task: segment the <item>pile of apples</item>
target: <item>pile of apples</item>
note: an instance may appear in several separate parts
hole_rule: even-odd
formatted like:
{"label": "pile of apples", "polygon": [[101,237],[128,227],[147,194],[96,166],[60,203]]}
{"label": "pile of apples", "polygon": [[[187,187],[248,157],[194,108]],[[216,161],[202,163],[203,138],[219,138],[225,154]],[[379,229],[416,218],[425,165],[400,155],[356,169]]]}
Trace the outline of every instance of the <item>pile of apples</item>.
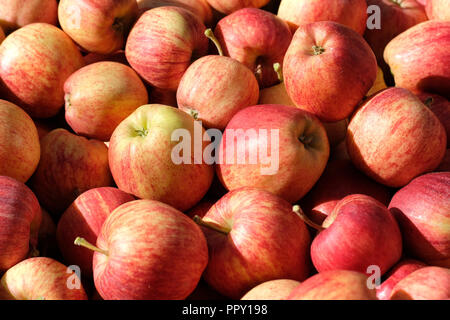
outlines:
{"label": "pile of apples", "polygon": [[[450,140],[450,6],[447,0],[65,0],[0,0],[0,299],[117,299],[242,299],[301,300],[450,299]],[[264,141],[278,161],[275,172],[261,174],[269,164],[261,157],[244,163],[263,142],[247,132],[277,131],[277,140]],[[180,128],[193,136],[191,155],[183,148],[183,163],[174,163],[173,155],[179,142],[172,138]],[[210,150],[213,141],[218,155],[228,160],[217,164],[196,160]],[[368,28],[369,8],[378,8],[380,28]],[[236,131],[246,135],[244,147],[235,152]],[[214,141],[209,133],[215,132],[223,139]],[[193,139],[200,137],[200,148]]]}

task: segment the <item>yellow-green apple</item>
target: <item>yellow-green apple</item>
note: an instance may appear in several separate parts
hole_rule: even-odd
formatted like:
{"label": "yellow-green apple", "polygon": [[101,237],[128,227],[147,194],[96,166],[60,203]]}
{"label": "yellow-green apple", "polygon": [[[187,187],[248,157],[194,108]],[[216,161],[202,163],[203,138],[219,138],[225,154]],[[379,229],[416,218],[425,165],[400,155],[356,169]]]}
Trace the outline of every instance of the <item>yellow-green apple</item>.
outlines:
{"label": "yellow-green apple", "polygon": [[25,184],[10,177],[0,176],[0,273],[1,273],[26,258],[29,252],[37,247],[38,239],[38,232],[42,218],[41,208],[37,199],[33,193]]}
{"label": "yellow-green apple", "polygon": [[93,252],[74,245],[74,240],[78,237],[82,237],[91,243],[95,243],[102,226],[104,222],[111,212],[124,203],[135,200],[134,197],[116,188],[110,187],[103,187],[91,189],[83,193],[68,207],[59,220],[56,231],[56,240],[65,262],[71,265],[78,265],[85,276],[92,276],[92,272]]}
{"label": "yellow-green apple", "polygon": [[35,193],[41,204],[54,217],[59,217],[70,204],[82,193],[90,189],[98,187],[110,186],[114,183],[108,165],[108,149],[104,143],[97,140],[88,140],[87,138],[78,136],[63,129],[55,129],[46,135],[41,141],[41,159],[35,173],[31,179],[31,188]]}
{"label": "yellow-green apple", "polygon": [[432,171],[440,164],[445,154],[447,143],[445,129],[437,117],[411,92],[402,88],[389,88],[377,94],[368,100],[364,104],[355,114],[350,122],[346,140],[348,152],[354,165],[364,173],[378,182],[391,187],[402,187],[421,174]]}
{"label": "yellow-green apple", "polygon": [[208,3],[216,10],[226,15],[228,15],[240,9],[247,8],[260,8],[266,5],[271,0],[207,0]]}
{"label": "yellow-green apple", "polygon": [[243,8],[227,16],[219,21],[215,29],[215,33],[224,51],[224,54],[244,64],[254,72],[261,88],[269,87],[276,84],[278,81],[277,75],[273,67],[274,63],[278,63],[282,64],[284,56],[292,39],[292,35],[286,22],[269,12],[260,9],[250,8]]}
{"label": "yellow-green apple", "polygon": [[180,81],[184,73],[191,63],[193,61],[207,53],[208,47],[208,40],[204,34],[206,28],[201,20],[191,12],[183,8],[172,6],[153,8],[145,12],[139,19],[131,31],[126,44],[126,57],[132,67],[148,82],[155,87],[176,91]]}
{"label": "yellow-green apple", "polygon": [[402,250],[402,238],[398,224],[385,205],[369,196],[361,194],[353,194],[345,197],[337,203],[330,215],[323,222],[318,234],[314,239],[311,246],[311,259],[318,272],[333,270],[351,270],[366,273],[371,266],[377,266],[381,275],[387,272],[401,258]]}
{"label": "yellow-green apple", "polygon": [[[201,200],[210,187],[214,174],[214,168],[206,162],[203,155],[208,142],[202,139],[207,135],[200,122],[195,121],[193,117],[176,108],[162,105],[145,105],[140,107],[118,126],[111,137],[109,149],[109,162],[112,174],[118,188],[139,198],[157,200],[168,204],[182,211],[188,210]],[[179,150],[180,145],[188,147]]]}
{"label": "yellow-green apple", "polygon": [[326,271],[316,274],[309,278],[292,291],[286,300],[376,300],[376,289],[370,289],[367,284],[368,280],[367,276],[365,274],[353,271],[343,270],[334,270],[332,271]]}
{"label": "yellow-green apple", "polygon": [[64,105],[64,92],[63,87],[66,80],[72,73],[83,66],[84,62],[79,50],[70,38],[60,29],[52,25],[43,23],[33,23],[19,29],[8,36],[0,46],[0,90],[6,99],[19,105],[33,117],[40,118],[54,117]]}
{"label": "yellow-green apple", "polygon": [[439,172],[426,174],[412,180],[409,184],[398,191],[394,196],[389,204],[389,208],[399,223],[401,229],[406,250],[413,256],[431,265],[436,265],[450,268],[450,172]]}
{"label": "yellow-green apple", "polygon": [[372,197],[388,207],[391,196],[388,188],[370,179],[355,168],[349,159],[334,159],[329,161],[325,170],[318,181],[311,190],[300,202],[302,208],[307,216],[314,222],[318,224],[322,224],[326,217],[330,215],[337,204],[343,198],[352,194],[364,194]]}
{"label": "yellow-green apple", "polygon": [[324,21],[301,25],[296,32],[285,56],[283,70],[287,92],[295,104],[316,115],[321,121],[334,122],[345,119],[350,116],[359,103],[363,99],[374,83],[377,73],[377,66],[376,59],[371,49],[360,34],[345,26],[331,21]]}
{"label": "yellow-green apple", "polygon": [[38,234],[38,240],[37,251],[40,255],[38,256],[55,257],[59,255],[59,251],[56,240],[56,225],[49,213],[46,210],[42,209],[42,218]]}
{"label": "yellow-green apple", "polygon": [[208,262],[208,249],[205,237],[200,228],[189,218],[181,212],[170,206],[154,200],[138,200],[122,204],[109,215],[103,225],[95,247],[79,237],[75,243],[95,250],[93,261],[95,287],[104,300],[173,300],[184,299],[194,291]]}
{"label": "yellow-green apple", "polygon": [[303,281],[309,275],[310,269],[309,247],[310,243],[310,236],[307,228],[303,221],[292,211],[290,203],[266,191],[254,188],[241,188],[228,193],[217,202],[207,213],[203,218],[194,217],[194,221],[203,227],[208,242],[209,254],[209,261],[203,277],[211,287],[223,295],[233,299],[240,299],[244,294],[257,285],[270,280],[281,279],[288,279]]}
{"label": "yellow-green apple", "polygon": [[366,97],[369,97],[378,92],[387,88],[387,86],[384,78],[384,74],[381,68],[379,67],[377,67],[377,76],[375,81],[373,85],[369,91],[367,92]]}
{"label": "yellow-green apple", "polygon": [[260,284],[253,288],[242,297],[241,300],[286,300],[290,293],[301,284],[299,281],[288,279],[278,279],[276,280],[271,280]]}
{"label": "yellow-green apple", "polygon": [[411,273],[396,284],[391,293],[390,300],[450,300],[450,269],[433,266],[421,268]]}
{"label": "yellow-green apple", "polygon": [[326,0],[317,0],[313,1],[307,0],[282,0],[279,7],[278,16],[288,22],[293,32],[299,27],[299,25],[322,21],[333,21],[347,26],[362,35],[366,28],[367,12],[366,14],[367,5],[365,0],[336,0],[332,1]]}
{"label": "yellow-green apple", "polygon": [[88,300],[86,293],[77,274],[69,268],[61,263],[51,258],[43,257],[36,257],[27,259],[17,264],[8,270],[3,276],[0,281],[0,300]]}
{"label": "yellow-green apple", "polygon": [[99,1],[93,0],[61,0],[58,7],[58,16],[61,27],[77,44],[87,51],[105,54],[112,53],[123,48],[130,30],[138,16],[138,8],[136,0],[103,0]]}
{"label": "yellow-green apple", "polygon": [[26,112],[14,104],[4,100],[0,100],[0,175],[9,176],[14,178],[22,182],[26,182],[31,177],[38,165],[40,157],[40,147],[38,131],[33,121]]}
{"label": "yellow-green apple", "polygon": [[435,20],[450,21],[450,11],[449,4],[447,0],[428,0],[425,7],[427,15],[430,20]]}
{"label": "yellow-green apple", "polygon": [[86,137],[103,141],[109,141],[111,135],[116,127],[135,110],[139,107],[148,103],[148,95],[146,87],[135,71],[129,67],[121,63],[104,61],[96,63],[83,67],[70,76],[64,84],[65,100],[65,117],[67,122],[76,133]]}
{"label": "yellow-green apple", "polygon": [[397,283],[410,274],[415,271],[426,266],[428,266],[422,262],[416,260],[410,259],[402,260],[397,264],[386,274],[386,278],[381,284],[379,288],[377,288],[377,298],[380,300],[389,300],[391,295],[392,290]]}
{"label": "yellow-green apple", "polygon": [[442,95],[450,100],[450,65],[448,62],[450,59],[450,52],[446,49],[450,41],[450,21],[429,20],[418,24],[405,31],[390,41],[386,47],[384,53],[384,58],[389,66],[394,77],[396,86],[408,89],[414,92],[423,91]]}
{"label": "yellow-green apple", "polygon": [[83,58],[86,66],[94,63],[106,61],[116,62],[124,64],[128,66],[129,66],[128,62],[125,55],[125,51],[123,50],[119,50],[115,52],[110,54],[90,53],[86,54]]}
{"label": "yellow-green apple", "polygon": [[0,0],[0,28],[4,29],[5,33],[10,33],[17,29],[29,24],[38,22],[56,25],[58,21],[57,10],[58,5],[56,0]]}
{"label": "yellow-green apple", "polygon": [[223,185],[230,191],[244,186],[260,188],[279,196],[292,203],[303,197],[315,184],[323,172],[329,157],[329,144],[324,127],[315,116],[303,110],[289,106],[277,105],[258,105],[243,109],[234,116],[225,129],[218,151],[218,158],[217,173]]}

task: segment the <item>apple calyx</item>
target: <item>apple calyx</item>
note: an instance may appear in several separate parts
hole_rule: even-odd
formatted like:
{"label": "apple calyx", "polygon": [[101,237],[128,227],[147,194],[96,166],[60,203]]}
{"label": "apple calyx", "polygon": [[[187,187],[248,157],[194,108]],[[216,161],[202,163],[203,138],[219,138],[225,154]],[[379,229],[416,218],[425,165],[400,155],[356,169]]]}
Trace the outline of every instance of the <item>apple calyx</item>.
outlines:
{"label": "apple calyx", "polygon": [[292,211],[298,215],[304,222],[304,223],[318,231],[322,231],[326,229],[326,228],[322,226],[317,224],[307,217],[306,215],[300,207],[299,205],[294,205],[292,209]]}
{"label": "apple calyx", "polygon": [[205,36],[213,42],[217,49],[220,56],[224,56],[223,50],[221,45],[220,44],[220,43],[214,34],[212,30],[213,29],[208,28],[205,32]]}
{"label": "apple calyx", "polygon": [[119,33],[123,33],[125,28],[124,25],[123,20],[120,18],[116,17],[113,22],[112,27],[115,31]]}
{"label": "apple calyx", "polygon": [[109,255],[109,252],[105,250],[103,250],[93,245],[83,238],[79,237],[77,237],[74,242],[75,245],[81,246],[91,250],[94,251],[98,252],[107,256]]}
{"label": "apple calyx", "polygon": [[273,64],[274,71],[276,72],[278,79],[280,82],[281,83],[285,82],[284,81],[284,79],[282,71],[281,64],[277,62]]}
{"label": "apple calyx", "polygon": [[324,53],[325,51],[325,49],[321,46],[313,45],[312,47],[313,51],[313,55],[319,55]]}
{"label": "apple calyx", "polygon": [[433,97],[428,97],[424,102],[424,103],[427,107],[431,107],[434,101]]}
{"label": "apple calyx", "polygon": [[135,134],[138,136],[142,137],[146,137],[148,134],[148,129],[143,128],[141,129],[135,129]]}
{"label": "apple calyx", "polygon": [[227,235],[231,232],[231,229],[223,227],[213,223],[209,222],[203,220],[200,216],[196,215],[193,219],[195,223],[196,223],[200,226],[202,226],[217,232]]}
{"label": "apple calyx", "polygon": [[308,136],[302,135],[298,138],[300,142],[304,144],[305,147],[307,147],[313,142],[314,138],[313,136]]}

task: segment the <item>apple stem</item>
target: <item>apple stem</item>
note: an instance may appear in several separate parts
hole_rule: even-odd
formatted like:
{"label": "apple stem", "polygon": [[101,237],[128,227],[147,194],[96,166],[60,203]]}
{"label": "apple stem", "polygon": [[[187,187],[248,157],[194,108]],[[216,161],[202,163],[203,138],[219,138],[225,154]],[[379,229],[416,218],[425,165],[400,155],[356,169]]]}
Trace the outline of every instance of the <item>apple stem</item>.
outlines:
{"label": "apple stem", "polygon": [[108,251],[104,250],[101,249],[93,245],[83,238],[79,237],[77,237],[74,242],[75,245],[82,246],[86,248],[103,254],[107,256],[109,255]]}
{"label": "apple stem", "polygon": [[321,231],[325,230],[325,228],[315,223],[310,219],[309,219],[300,207],[299,205],[294,205],[292,210],[309,226],[319,231]]}
{"label": "apple stem", "polygon": [[280,82],[281,84],[284,80],[283,74],[282,71],[281,64],[277,62],[278,63],[274,63],[273,67],[276,73],[277,73],[278,79]]}
{"label": "apple stem", "polygon": [[220,56],[224,56],[223,50],[221,45],[220,44],[220,43],[216,37],[213,32],[209,27],[205,32],[205,36],[213,42],[216,47],[218,51]]}
{"label": "apple stem", "polygon": [[221,233],[225,235],[227,235],[229,234],[231,230],[227,228],[222,227],[216,224],[204,221],[200,216],[196,215],[195,215],[193,219],[195,223],[196,223],[199,225],[210,229]]}

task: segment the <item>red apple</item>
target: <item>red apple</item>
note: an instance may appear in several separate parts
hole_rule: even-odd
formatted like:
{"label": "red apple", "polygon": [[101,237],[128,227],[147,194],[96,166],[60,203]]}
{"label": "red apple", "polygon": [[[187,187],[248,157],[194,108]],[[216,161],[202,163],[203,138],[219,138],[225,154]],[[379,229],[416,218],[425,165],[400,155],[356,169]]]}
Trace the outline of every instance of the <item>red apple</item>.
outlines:
{"label": "red apple", "polygon": [[222,183],[229,191],[245,186],[263,189],[281,197],[292,203],[303,197],[313,186],[317,181],[325,168],[329,155],[329,144],[324,127],[316,117],[305,111],[290,106],[274,105],[258,105],[243,109],[234,116],[227,126],[221,141],[218,152],[219,162],[217,172]]}
{"label": "red apple", "polygon": [[38,201],[32,191],[24,184],[12,178],[4,176],[0,176],[0,272],[5,271],[17,263],[25,259],[30,251],[36,249],[38,241],[38,231],[41,223],[42,217],[41,209]]}
{"label": "red apple", "polygon": [[76,199],[78,195],[88,190],[93,188],[113,185],[113,180],[108,165],[108,149],[102,142],[95,140],[89,140],[71,133],[64,129],[55,129],[46,135],[41,141],[41,159],[37,169],[31,180],[31,185],[43,207],[48,210],[55,217],[59,217],[70,204]]}
{"label": "red apple", "polygon": [[287,92],[296,105],[314,114],[323,121],[334,122],[348,118],[372,86],[377,76],[377,65],[375,57],[372,51],[361,35],[343,25],[329,21],[324,21],[301,25],[297,30],[286,54],[283,68]]}
{"label": "red apple", "polygon": [[430,20],[435,20],[450,21],[450,11],[449,4],[447,0],[428,0],[425,7],[427,15]]}
{"label": "red apple", "polygon": [[134,197],[116,188],[108,187],[102,187],[89,190],[80,195],[66,210],[59,220],[56,232],[56,237],[59,248],[65,261],[72,265],[78,265],[85,276],[92,276],[92,271],[93,251],[85,250],[74,245],[74,241],[78,236],[82,237],[91,243],[95,243],[100,232],[103,224],[106,219],[114,209],[127,202],[135,200]]}
{"label": "red apple", "polygon": [[206,0],[213,8],[222,13],[227,15],[232,13],[240,9],[247,8],[261,8],[271,1],[269,0]]}
{"label": "red apple", "polygon": [[390,67],[391,71],[394,76],[396,86],[408,89],[414,92],[423,91],[442,95],[450,100],[450,63],[450,52],[446,49],[449,45],[450,41],[450,21],[442,21],[432,20],[415,25],[399,35],[389,42],[384,51],[384,59]]}
{"label": "red apple", "polygon": [[58,16],[62,29],[76,42],[87,51],[105,54],[112,53],[123,48],[125,44],[127,35],[138,16],[138,8],[136,0],[104,0],[100,1],[92,0],[61,0],[58,7]]}
{"label": "red apple", "polygon": [[349,125],[346,141],[349,154],[356,167],[378,182],[393,187],[402,187],[419,175],[436,169],[444,157],[447,144],[446,134],[443,126],[436,116],[411,92],[402,88],[389,88],[372,97],[355,113]]}
{"label": "red apple", "polygon": [[189,11],[182,8],[171,6],[166,7],[161,7],[149,10],[142,15],[134,26],[128,38],[126,46],[126,57],[132,67],[147,81],[154,87],[176,91],[180,81],[185,71],[194,60],[206,54],[208,49],[208,39],[204,36],[205,28],[203,22]]}
{"label": "red apple", "polygon": [[93,263],[95,287],[103,299],[108,300],[173,300],[184,299],[194,291],[208,262],[208,252],[205,238],[200,228],[190,219],[179,211],[161,202],[150,200],[137,200],[122,205],[112,212],[103,224],[96,247],[92,247],[83,240],[77,239],[75,243],[87,246],[95,250]]}
{"label": "red apple", "polygon": [[431,265],[435,265],[450,268],[450,172],[439,172],[426,174],[412,180],[409,184],[398,191],[392,199],[389,208],[399,223],[401,229],[406,250],[413,256]]}
{"label": "red apple", "polygon": [[218,292],[232,299],[240,299],[244,294],[257,285],[270,280],[281,279],[288,279],[303,281],[309,275],[310,267],[309,253],[310,237],[306,226],[300,218],[293,212],[290,204],[284,200],[268,192],[253,188],[242,188],[228,193],[217,202],[207,213],[203,218],[197,217],[193,219],[203,227],[208,242],[209,252],[209,262],[204,274],[204,279]]}
{"label": "red apple", "polygon": [[66,80],[73,72],[82,67],[84,63],[80,52],[71,39],[60,29],[52,25],[41,23],[34,23],[21,28],[8,36],[0,47],[0,88],[7,100],[18,104],[33,117],[46,118],[56,115],[64,104],[64,92],[63,87]]}
{"label": "red apple", "polygon": [[254,72],[261,87],[268,87],[276,84],[278,80],[277,75],[273,68],[274,63],[281,63],[292,39],[292,35],[286,22],[269,12],[260,9],[246,8],[237,11],[220,20],[216,26],[215,33],[226,55],[244,64]]}
{"label": "red apple", "polygon": [[302,283],[290,293],[287,299],[290,300],[377,300],[375,289],[369,289],[367,285],[368,280],[367,276],[359,272],[344,270],[334,270],[319,273],[311,277]]}
{"label": "red apple", "polygon": [[298,281],[287,279],[279,279],[275,280],[271,280],[258,285],[245,294],[240,300],[286,300],[286,299],[292,291],[300,285],[300,282]]}
{"label": "red apple", "polygon": [[70,269],[56,260],[45,257],[35,257],[23,261],[8,270],[3,276],[0,282],[0,300],[87,300],[88,298],[80,280],[74,272]]}

